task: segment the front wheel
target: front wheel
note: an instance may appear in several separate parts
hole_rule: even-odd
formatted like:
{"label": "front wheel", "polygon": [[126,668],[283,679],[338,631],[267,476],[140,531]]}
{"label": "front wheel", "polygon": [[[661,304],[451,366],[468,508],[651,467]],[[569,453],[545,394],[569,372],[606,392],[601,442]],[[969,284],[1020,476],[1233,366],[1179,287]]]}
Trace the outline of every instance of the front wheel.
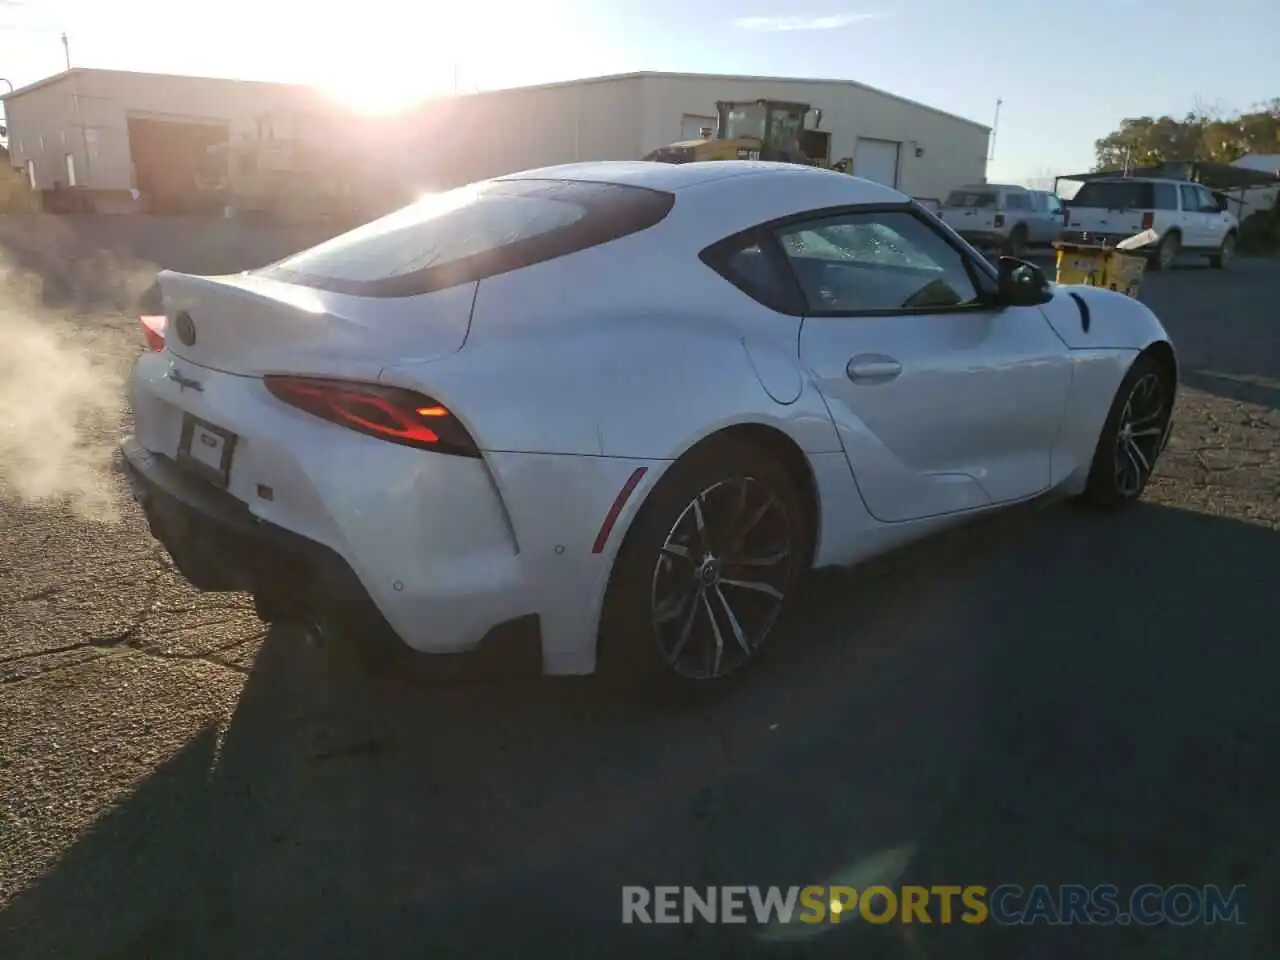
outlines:
{"label": "front wheel", "polygon": [[810,561],[812,535],[803,499],[787,470],[775,458],[747,442],[730,440],[709,442],[672,466],[642,507],[625,538],[608,585],[600,630],[600,671],[609,681],[667,694],[690,695],[725,686],[725,680],[740,675],[759,658],[786,603]]}
{"label": "front wheel", "polygon": [[1085,501],[1104,508],[1115,508],[1140,500],[1163,448],[1171,417],[1175,386],[1171,372],[1152,356],[1143,354],[1135,361],[1118,390],[1096,448],[1090,475],[1083,497]]}
{"label": "front wheel", "polygon": [[1236,235],[1233,233],[1226,236],[1223,241],[1218,252],[1210,257],[1210,267],[1221,270],[1226,269],[1234,258],[1236,245]]}

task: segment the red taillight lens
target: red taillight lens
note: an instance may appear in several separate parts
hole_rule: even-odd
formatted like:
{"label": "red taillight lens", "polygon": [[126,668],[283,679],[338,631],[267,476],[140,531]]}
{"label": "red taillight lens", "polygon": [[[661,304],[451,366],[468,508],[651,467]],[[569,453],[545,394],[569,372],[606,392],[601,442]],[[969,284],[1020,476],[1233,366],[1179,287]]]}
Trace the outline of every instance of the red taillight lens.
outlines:
{"label": "red taillight lens", "polygon": [[163,351],[165,344],[165,334],[167,319],[163,314],[158,316],[141,316],[140,320],[143,330],[148,350],[155,352]]}
{"label": "red taillight lens", "polygon": [[324,379],[269,375],[263,378],[267,389],[277,398],[289,405],[332,423],[393,443],[455,455],[477,458],[481,455],[468,432],[449,410],[430,397],[400,388]]}
{"label": "red taillight lens", "polygon": [[994,226],[998,228],[1003,227],[1005,222],[1005,215],[1002,213],[997,213],[994,217]]}
{"label": "red taillight lens", "polygon": [[1143,214],[1141,222],[1141,229],[1145,231],[1153,228],[1154,222],[1154,212],[1147,212]]}

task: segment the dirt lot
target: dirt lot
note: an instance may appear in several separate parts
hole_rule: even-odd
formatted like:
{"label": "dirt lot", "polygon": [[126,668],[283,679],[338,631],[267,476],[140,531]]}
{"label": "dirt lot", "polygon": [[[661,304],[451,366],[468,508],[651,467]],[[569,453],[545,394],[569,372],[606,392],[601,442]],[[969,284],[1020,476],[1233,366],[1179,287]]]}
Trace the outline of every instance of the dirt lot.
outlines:
{"label": "dirt lot", "polygon": [[[1146,504],[1121,517],[1099,518],[1068,507],[1016,512],[850,572],[823,576],[780,642],[775,662],[729,701],[688,713],[657,715],[606,703],[583,683],[434,684],[410,690],[368,684],[341,658],[281,629],[267,635],[242,597],[203,598],[182,586],[116,480],[109,482],[118,522],[89,522],[65,507],[0,500],[0,957],[13,958],[528,956],[749,956],[765,951],[752,928],[621,928],[621,884],[821,884],[891,847],[912,852],[903,883],[1247,883],[1248,926],[1211,929],[833,926],[810,948],[820,954],[896,957],[1274,956],[1280,847],[1276,826],[1280,590],[1280,263],[1251,261],[1226,274],[1195,268],[1149,277],[1144,295],[1170,326],[1187,368],[1175,434]],[[174,263],[189,230],[175,228],[149,251],[133,240],[79,274],[30,249],[22,265],[63,279],[46,287],[47,327],[123,370],[140,343],[128,312],[146,289],[148,262]],[[223,270],[279,255],[225,240]],[[31,229],[0,231],[11,252]],[[108,243],[76,232],[66,249]],[[104,442],[126,424],[101,425]]]}

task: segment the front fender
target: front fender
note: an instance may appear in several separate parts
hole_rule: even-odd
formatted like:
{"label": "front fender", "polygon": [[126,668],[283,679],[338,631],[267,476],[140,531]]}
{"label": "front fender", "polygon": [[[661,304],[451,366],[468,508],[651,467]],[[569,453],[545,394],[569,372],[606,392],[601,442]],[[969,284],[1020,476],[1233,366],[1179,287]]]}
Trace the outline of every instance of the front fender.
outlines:
{"label": "front fender", "polygon": [[[1119,349],[1140,351],[1156,342],[1170,343],[1169,335],[1154,313],[1144,303],[1120,293],[1096,287],[1080,285],[1054,285],[1052,299],[1040,308],[1059,337],[1073,350]],[[1086,309],[1082,311],[1080,300]]]}

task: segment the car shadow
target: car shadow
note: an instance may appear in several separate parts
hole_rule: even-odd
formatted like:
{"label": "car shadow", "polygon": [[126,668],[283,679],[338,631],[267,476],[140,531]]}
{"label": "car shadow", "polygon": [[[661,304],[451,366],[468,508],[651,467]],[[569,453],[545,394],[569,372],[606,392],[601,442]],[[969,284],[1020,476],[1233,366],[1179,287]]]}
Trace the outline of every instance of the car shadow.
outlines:
{"label": "car shadow", "polygon": [[0,920],[0,956],[77,958],[539,956],[709,956],[804,955],[1024,957],[1102,955],[1162,931],[827,924],[808,945],[764,944],[757,927],[622,926],[622,884],[822,884],[889,848],[914,851],[900,879],[929,884],[1207,882],[1250,885],[1251,926],[1230,931],[1246,949],[1270,933],[1258,898],[1275,894],[1279,850],[1271,810],[1280,795],[1273,748],[1280,730],[1272,689],[1280,662],[1275,636],[1280,535],[1268,528],[1146,504],[1112,518],[1069,507],[1011,511],[847,572],[818,575],[778,637],[772,658],[729,696],[700,707],[662,710],[612,699],[591,682],[543,681],[404,686],[362,680],[340,652],[314,650],[281,628],[267,639],[226,729],[207,728],[100,821],[38,882],[14,899]]}
{"label": "car shadow", "polygon": [[1269,408],[1273,410],[1280,410],[1280,378],[1246,374],[1235,374],[1193,370],[1183,370],[1180,376],[1181,383],[1186,386],[1229,399]]}

